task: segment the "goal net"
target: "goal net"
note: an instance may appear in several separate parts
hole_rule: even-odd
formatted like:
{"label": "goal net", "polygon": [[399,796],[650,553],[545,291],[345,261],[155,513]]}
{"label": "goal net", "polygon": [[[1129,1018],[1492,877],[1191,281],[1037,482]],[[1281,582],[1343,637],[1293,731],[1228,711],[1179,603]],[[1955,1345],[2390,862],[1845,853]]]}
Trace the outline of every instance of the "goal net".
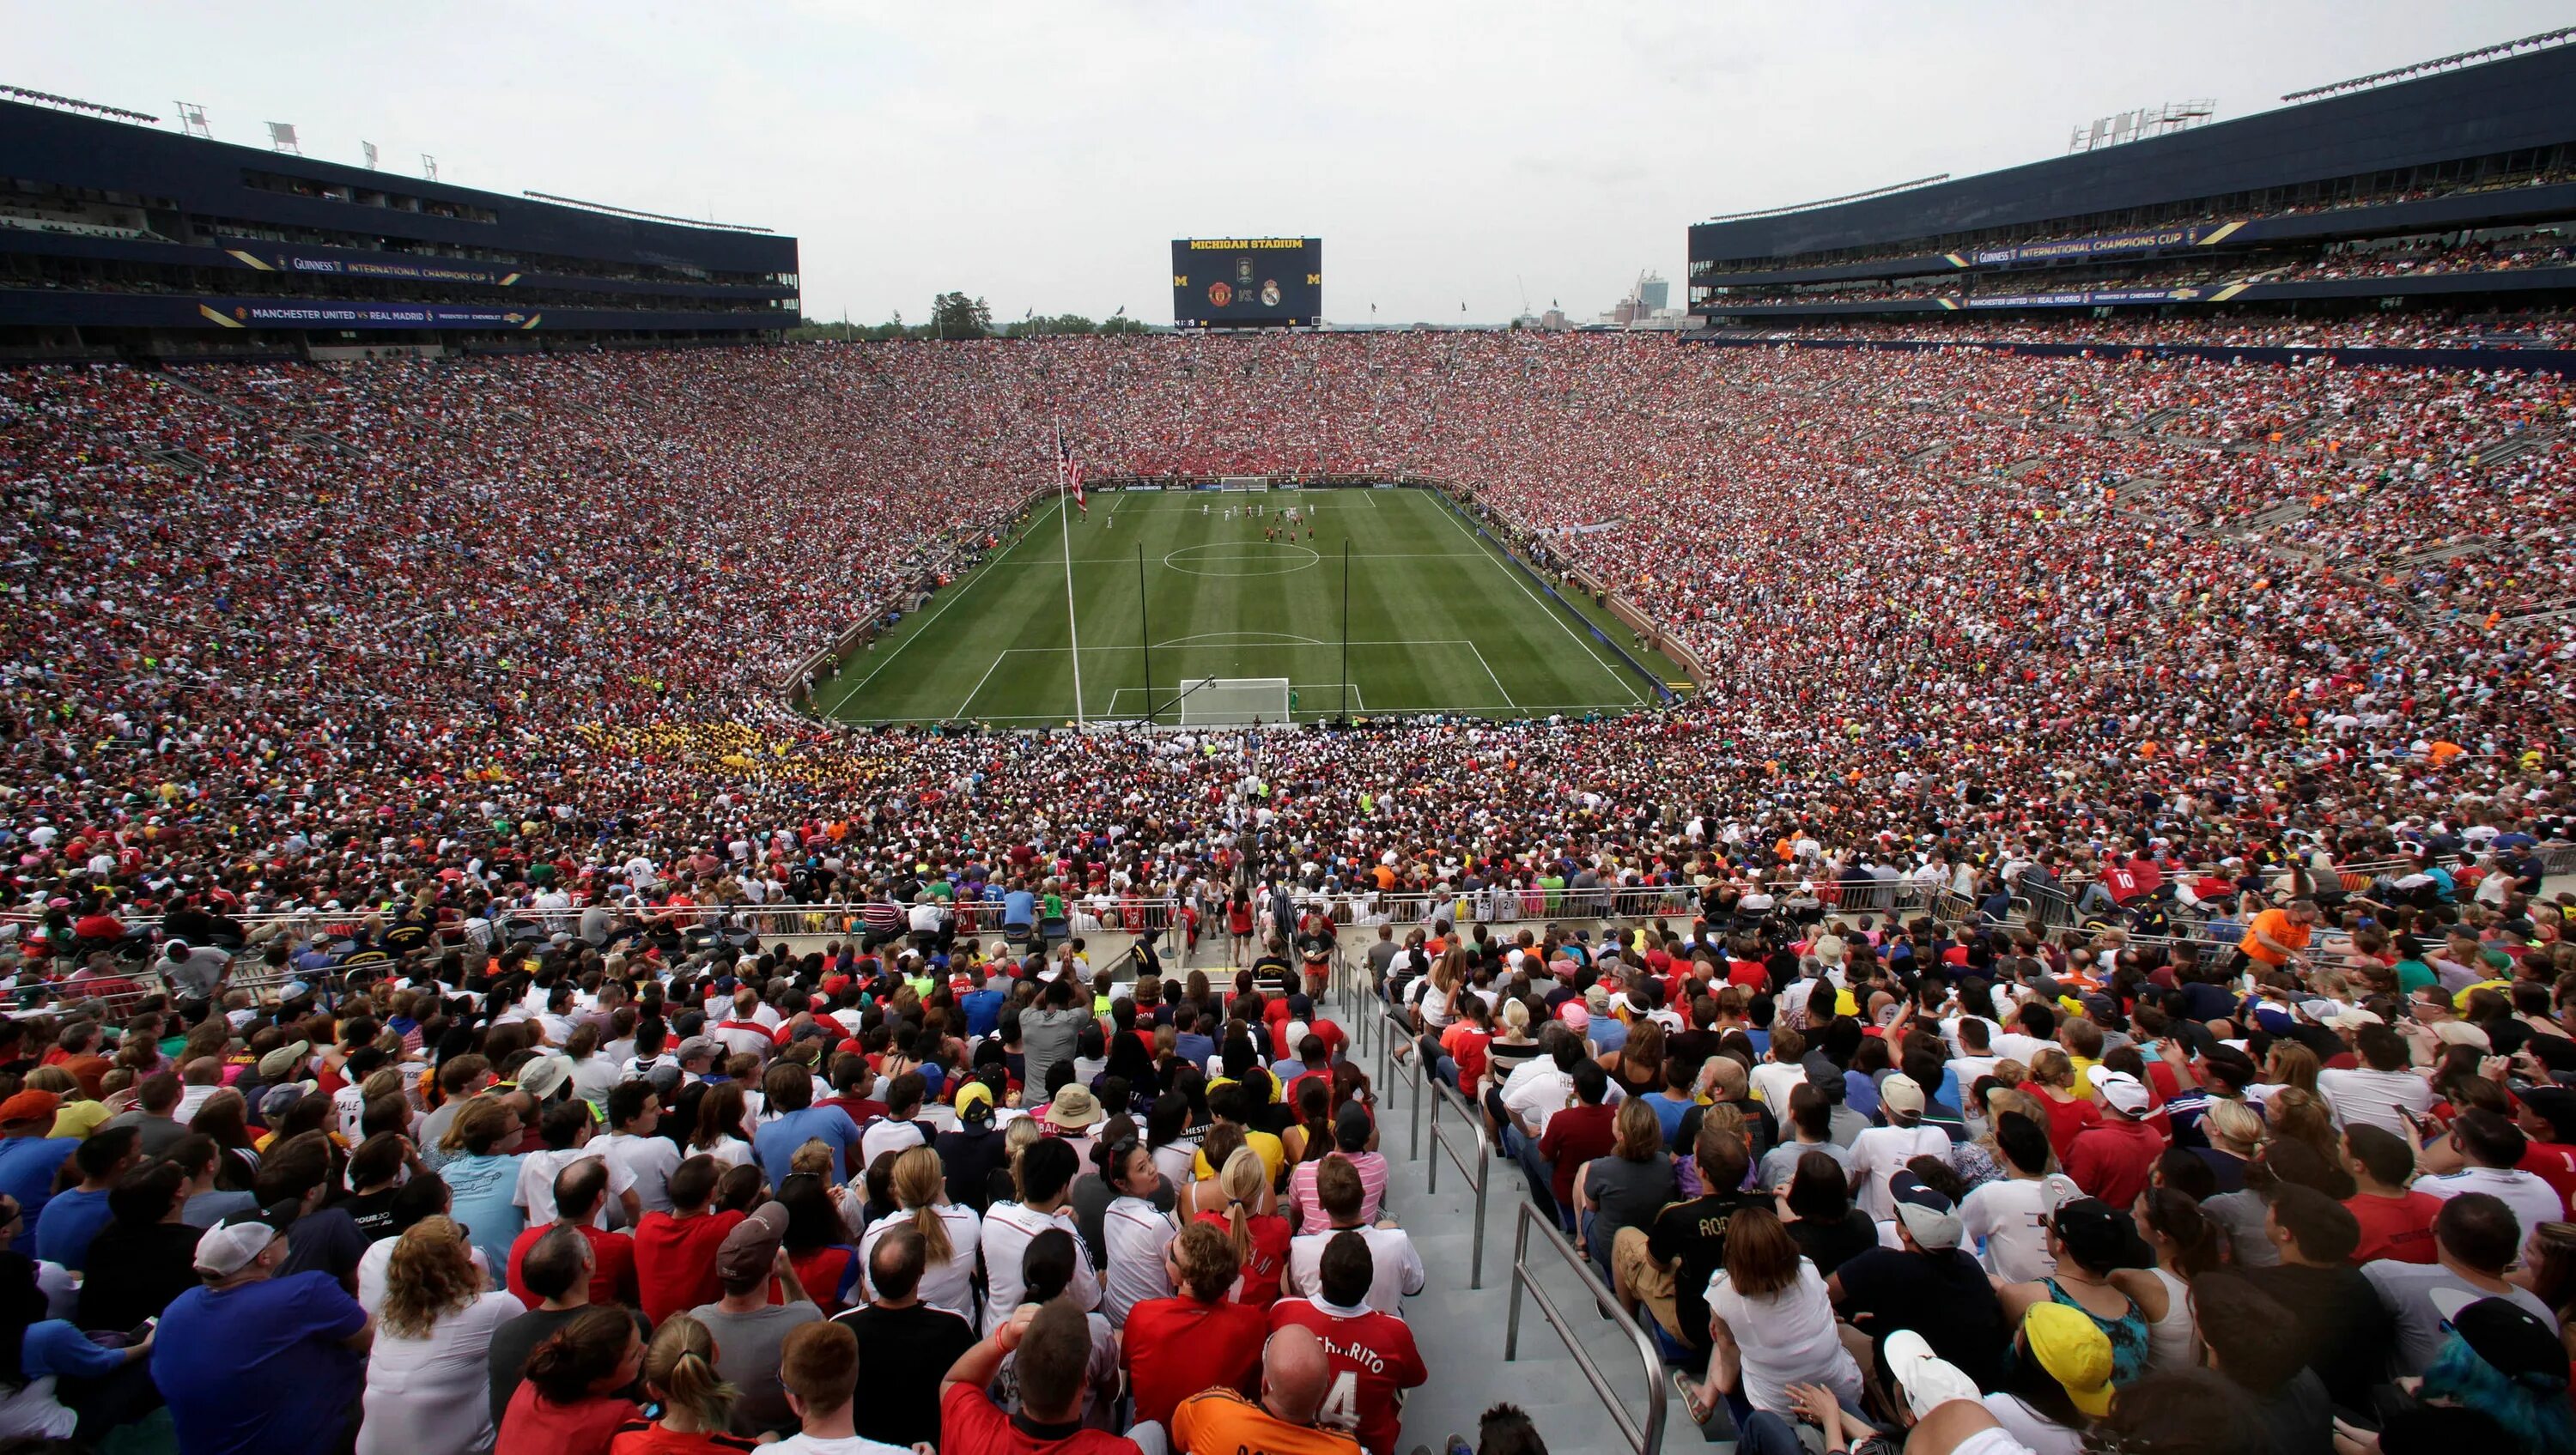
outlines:
{"label": "goal net", "polygon": [[1180,724],[1185,727],[1286,723],[1289,719],[1291,690],[1287,678],[1184,678],[1179,702]]}
{"label": "goal net", "polygon": [[1228,491],[1268,492],[1271,485],[1270,478],[1265,476],[1249,476],[1247,477],[1221,477],[1219,482],[1221,490]]}

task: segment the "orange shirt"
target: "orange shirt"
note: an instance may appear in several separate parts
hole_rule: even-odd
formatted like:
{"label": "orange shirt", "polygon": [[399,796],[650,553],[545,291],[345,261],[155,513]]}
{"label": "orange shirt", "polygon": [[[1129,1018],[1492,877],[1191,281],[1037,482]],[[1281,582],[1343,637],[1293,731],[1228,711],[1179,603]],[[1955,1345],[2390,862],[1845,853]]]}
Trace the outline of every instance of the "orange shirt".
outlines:
{"label": "orange shirt", "polygon": [[1176,1448],[1194,1455],[1236,1455],[1255,1450],[1264,1455],[1359,1455],[1359,1444],[1351,1435],[1287,1423],[1233,1390],[1212,1389],[1183,1400],[1175,1410],[1171,1431]]}
{"label": "orange shirt", "polygon": [[2263,911],[2255,916],[2239,947],[2249,958],[2275,968],[2285,963],[2285,957],[2260,944],[2257,933],[2292,951],[2304,949],[2310,941],[2311,927],[2294,923],[2287,911],[2278,908]]}

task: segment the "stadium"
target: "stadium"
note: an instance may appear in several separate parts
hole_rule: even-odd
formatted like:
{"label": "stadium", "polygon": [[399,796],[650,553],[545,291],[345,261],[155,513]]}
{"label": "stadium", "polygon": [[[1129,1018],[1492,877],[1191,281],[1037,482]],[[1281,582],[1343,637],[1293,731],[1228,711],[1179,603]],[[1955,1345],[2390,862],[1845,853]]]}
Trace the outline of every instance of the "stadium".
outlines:
{"label": "stadium", "polygon": [[2211,116],[2202,102],[2096,125],[2053,159],[1689,222],[1684,316],[1669,328],[1338,326],[1317,237],[1174,239],[1168,328],[813,338],[800,238],[626,207],[450,184],[223,141],[100,103],[11,88],[0,104],[1,825],[13,862],[0,946],[15,1004],[0,1026],[0,1362],[20,1360],[0,1431],[30,1448],[328,1452],[1043,1451],[2172,1451],[2576,1449],[2564,1336],[2576,1313],[2576,48],[2557,30]]}

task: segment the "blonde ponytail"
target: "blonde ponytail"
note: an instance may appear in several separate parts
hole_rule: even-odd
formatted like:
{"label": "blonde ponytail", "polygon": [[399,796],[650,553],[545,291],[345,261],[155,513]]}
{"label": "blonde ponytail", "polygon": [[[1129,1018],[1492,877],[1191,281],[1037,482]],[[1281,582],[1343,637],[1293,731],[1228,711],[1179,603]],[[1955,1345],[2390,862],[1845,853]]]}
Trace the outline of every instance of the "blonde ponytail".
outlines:
{"label": "blonde ponytail", "polygon": [[694,1317],[684,1314],[672,1317],[656,1332],[647,1352],[643,1371],[646,1382],[665,1396],[666,1403],[675,1410],[683,1410],[703,1430],[723,1432],[741,1392],[721,1377],[711,1363],[716,1347],[710,1331]]}
{"label": "blonde ponytail", "polygon": [[898,1207],[912,1211],[911,1222],[922,1238],[929,1267],[944,1266],[953,1256],[955,1250],[944,1221],[936,1207],[944,1187],[945,1172],[937,1153],[929,1147],[916,1147],[899,1155],[892,1170],[891,1185]]}
{"label": "blonde ponytail", "polygon": [[1257,1151],[1248,1145],[1237,1149],[1229,1156],[1219,1174],[1218,1187],[1228,1200],[1226,1215],[1230,1237],[1239,1256],[1248,1263],[1255,1249],[1247,1221],[1268,1179],[1265,1165]]}

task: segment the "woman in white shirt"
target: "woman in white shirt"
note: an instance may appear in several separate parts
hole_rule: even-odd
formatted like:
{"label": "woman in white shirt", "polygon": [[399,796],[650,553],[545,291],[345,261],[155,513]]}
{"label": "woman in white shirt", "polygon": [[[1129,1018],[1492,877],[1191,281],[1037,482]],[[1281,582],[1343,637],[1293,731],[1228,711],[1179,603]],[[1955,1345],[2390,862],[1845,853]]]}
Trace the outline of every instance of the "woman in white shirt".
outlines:
{"label": "woman in white shirt", "polygon": [[384,1302],[368,1363],[357,1455],[470,1455],[491,1449],[495,1439],[489,1400],[489,1346],[497,1328],[526,1310],[516,1297],[504,1291],[482,1292],[484,1279],[460,1227],[446,1216],[431,1216],[410,1227],[393,1247]]}
{"label": "woman in white shirt", "polygon": [[1735,1212],[1726,1229],[1725,1265],[1708,1281],[1707,1300],[1711,1316],[1712,1351],[1706,1381],[1694,1384],[1682,1370],[1672,1375],[1693,1423],[1703,1423],[1718,1399],[1732,1395],[1739,1411],[1765,1410],[1793,1420],[1798,1406],[1788,1386],[1813,1383],[1832,1390],[1845,1407],[1858,1410],[1863,1395],[1860,1370],[1841,1342],[1825,1282],[1774,1213],[1759,1207]]}
{"label": "woman in white shirt", "polygon": [[741,1135],[745,1123],[746,1103],[744,1089],[738,1082],[727,1081],[710,1088],[700,1101],[696,1127],[690,1143],[689,1153],[709,1155],[728,1168],[748,1164],[754,1160],[753,1145]]}
{"label": "woman in white shirt", "polygon": [[1104,1155],[1104,1176],[1114,1196],[1102,1215],[1103,1241],[1106,1264],[1102,1272],[1103,1310],[1112,1326],[1122,1328],[1129,1310],[1138,1303],[1175,1294],[1164,1255],[1176,1232],[1174,1220],[1151,1200],[1162,1181],[1151,1153],[1134,1138],[1113,1143]]}
{"label": "woman in white shirt", "polygon": [[[916,1147],[897,1156],[889,1184],[899,1210],[876,1220],[860,1235],[857,1250],[864,1281],[875,1245],[895,1226],[909,1226],[921,1234],[925,1244],[925,1267],[917,1294],[924,1303],[953,1312],[972,1322],[976,1316],[972,1284],[980,1243],[981,1221],[974,1209],[950,1203],[946,1197],[944,1168],[936,1152],[928,1147]],[[863,1200],[853,1197],[848,1206],[864,1206]]]}

